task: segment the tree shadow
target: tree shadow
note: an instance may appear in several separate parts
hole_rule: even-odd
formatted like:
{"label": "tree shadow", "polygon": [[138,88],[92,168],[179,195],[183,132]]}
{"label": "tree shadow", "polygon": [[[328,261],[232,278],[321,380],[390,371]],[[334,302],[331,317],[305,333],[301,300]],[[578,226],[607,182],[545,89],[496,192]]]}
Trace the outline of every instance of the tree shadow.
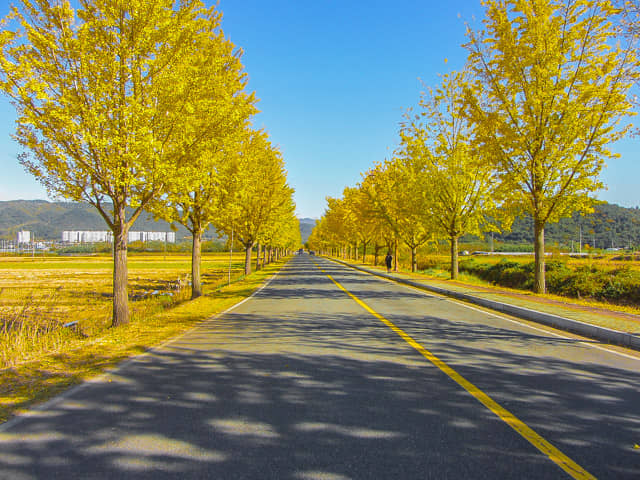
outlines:
{"label": "tree shadow", "polygon": [[[562,472],[484,407],[380,324],[349,315],[339,315],[329,321],[321,315],[283,315],[269,321],[260,315],[233,313],[204,325],[185,337],[138,359],[106,378],[89,384],[32,418],[25,419],[0,436],[0,478],[121,478],[128,475],[138,478],[475,478],[558,478]],[[475,359],[471,364],[455,367],[540,433],[554,438],[553,443],[599,478],[634,478],[640,471],[633,452],[625,453],[621,447],[636,434],[637,392],[625,372],[616,369],[514,355],[449,345],[444,355]],[[437,318],[422,318],[426,329],[439,329],[451,336],[460,334]],[[602,433],[602,423],[616,431],[616,442]],[[575,453],[589,451],[586,461]],[[594,390],[594,379],[602,386]]]}
{"label": "tree shadow", "polygon": [[[31,417],[21,419],[0,435],[0,478],[258,478],[262,479],[479,478],[563,478],[564,472],[393,332],[353,302],[343,302],[344,292],[324,288],[323,274],[288,267],[254,301],[203,324],[186,335],[127,364],[109,376],[85,385]],[[390,294],[404,305],[388,318],[449,365],[598,478],[639,478],[640,464],[632,445],[640,439],[637,362],[618,365],[592,362],[582,342],[472,322],[456,322],[434,312],[434,298],[384,287],[365,289],[367,300],[383,302]],[[413,302],[422,302],[424,313],[407,314]]]}

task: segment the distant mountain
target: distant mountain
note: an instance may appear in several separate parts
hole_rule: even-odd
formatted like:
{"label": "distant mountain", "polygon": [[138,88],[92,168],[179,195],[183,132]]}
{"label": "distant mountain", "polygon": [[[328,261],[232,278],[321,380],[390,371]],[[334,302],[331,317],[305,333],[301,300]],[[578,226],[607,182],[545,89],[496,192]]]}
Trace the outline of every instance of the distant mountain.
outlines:
{"label": "distant mountain", "polygon": [[[570,247],[572,240],[577,248],[581,235],[582,243],[598,248],[627,248],[640,246],[640,211],[639,207],[629,208],[607,203],[601,203],[594,206],[594,213],[583,216],[575,212],[572,217],[561,219],[558,223],[548,224],[545,228],[545,244],[556,243]],[[530,215],[526,215],[515,220],[510,231],[502,235],[495,235],[495,239],[510,243],[528,243],[533,244],[533,221]]]}
{"label": "distant mountain", "polygon": [[[43,200],[18,200],[14,201],[0,201],[0,238],[14,240],[19,230],[30,230],[37,240],[59,240],[63,230],[108,230],[106,224],[95,208],[86,204],[70,202],[51,202]],[[576,214],[557,223],[546,225],[545,238],[547,244],[556,243],[569,246],[573,240],[576,247],[582,230],[582,242],[599,248],[640,246],[640,208],[624,208],[614,204],[602,203],[595,206],[595,213],[584,216]],[[515,221],[510,232],[506,232],[502,235],[495,234],[494,239],[508,243],[533,243],[533,224],[530,216],[522,216]],[[154,221],[152,216],[145,212],[138,219],[133,226],[132,231],[171,231],[171,227],[166,221]],[[299,218],[300,231],[303,244],[307,241],[318,220],[310,218]],[[191,234],[181,225],[176,225],[176,235],[178,242]],[[218,238],[214,230],[207,232],[206,238]]]}
{"label": "distant mountain", "polygon": [[300,218],[299,220],[300,228],[300,232],[303,244],[306,243],[312,231],[316,224],[317,220],[310,218]]}
{"label": "distant mountain", "polygon": [[[43,200],[17,200],[15,201],[0,201],[0,238],[12,240],[16,239],[16,232],[22,230],[30,230],[37,240],[60,240],[62,231],[67,230],[93,230],[101,231],[108,230],[106,223],[93,206],[86,204],[71,202],[50,202]],[[172,231],[171,227],[166,221],[154,221],[151,214],[144,212],[133,225],[132,231]],[[178,241],[191,234],[181,225],[177,225],[176,237]]]}
{"label": "distant mountain", "polygon": [[[17,232],[21,230],[30,230],[37,240],[60,240],[62,231],[73,230],[103,231],[108,229],[104,220],[93,206],[87,204],[71,202],[51,202],[44,200],[17,200],[13,201],[0,201],[0,239],[15,240]],[[165,221],[155,221],[150,213],[144,212],[134,224],[131,231],[172,231],[171,226]],[[306,218],[300,220],[300,231],[303,243],[307,240],[316,223],[316,219]],[[176,239],[179,241],[191,235],[183,226],[176,224]],[[217,238],[216,232],[212,229],[206,233],[206,238]]]}

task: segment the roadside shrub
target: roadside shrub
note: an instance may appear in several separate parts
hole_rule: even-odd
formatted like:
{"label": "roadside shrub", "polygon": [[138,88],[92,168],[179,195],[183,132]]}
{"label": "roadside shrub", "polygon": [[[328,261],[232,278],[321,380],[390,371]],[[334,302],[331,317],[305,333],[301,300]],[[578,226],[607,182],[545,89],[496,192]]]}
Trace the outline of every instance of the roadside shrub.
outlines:
{"label": "roadside shrub", "polygon": [[637,262],[640,261],[640,255],[636,253],[629,255],[614,256],[611,260],[616,261],[633,261]]}
{"label": "roadside shrub", "polygon": [[[623,305],[640,306],[640,271],[629,265],[614,269],[591,265],[569,265],[566,260],[549,259],[545,264],[547,293],[576,298],[588,298]],[[529,290],[533,289],[535,262],[522,263],[504,258],[496,263],[481,257],[465,257],[459,263],[460,271],[496,285],[518,289]]]}
{"label": "roadside shrub", "polygon": [[467,257],[459,262],[459,270],[476,276],[482,279],[487,279],[487,271],[492,265],[480,262],[479,262],[473,257]]}
{"label": "roadside shrub", "polygon": [[87,244],[76,244],[64,246],[56,248],[55,252],[60,255],[86,254],[105,253],[109,253],[113,250],[111,244],[107,243],[91,243]]}
{"label": "roadside shrub", "polygon": [[469,259],[461,262],[460,267],[461,271],[472,274],[484,280],[495,284],[513,288],[519,288],[524,289],[531,288],[533,284],[532,274],[533,270],[532,265],[528,264],[523,264],[512,260],[504,259],[493,265],[478,262],[474,259]]}
{"label": "roadside shrub", "polygon": [[640,272],[633,270],[629,266],[625,266],[609,272],[606,276],[607,277],[603,287],[597,294],[597,298],[615,303],[628,304],[632,304],[636,305],[640,304]]}
{"label": "roadside shrub", "polygon": [[602,273],[595,268],[588,266],[580,266],[568,274],[566,279],[561,284],[556,285],[554,289],[549,289],[550,293],[572,297],[580,298],[587,297],[596,298],[604,285],[604,281]]}
{"label": "roadside shrub", "polygon": [[417,263],[417,269],[421,271],[432,270],[437,270],[435,269],[450,271],[450,263],[449,259],[442,259],[441,257],[431,256],[423,259],[419,259]]}
{"label": "roadside shrub", "polygon": [[[549,293],[564,294],[560,292],[565,292],[571,289],[572,279],[575,272],[563,261],[557,260],[550,260],[545,263],[546,281],[546,286]],[[535,268],[535,263],[532,263],[533,267]]]}

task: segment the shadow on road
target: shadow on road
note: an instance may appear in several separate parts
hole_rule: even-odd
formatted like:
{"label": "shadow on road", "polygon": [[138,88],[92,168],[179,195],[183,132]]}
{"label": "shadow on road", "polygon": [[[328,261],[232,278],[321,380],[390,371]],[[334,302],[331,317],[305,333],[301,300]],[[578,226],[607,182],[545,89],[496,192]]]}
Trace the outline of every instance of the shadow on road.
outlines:
{"label": "shadow on road", "polygon": [[[257,294],[261,306],[301,297],[326,308],[304,312],[283,308],[270,316],[240,309],[210,322],[174,343],[140,358],[104,380],[94,383],[0,436],[0,478],[253,478],[257,479],[456,478],[563,478],[563,472],[376,319],[353,305],[342,307],[345,293],[335,289],[324,274],[293,265],[275,279],[272,287]],[[391,319],[544,436],[580,464],[581,452],[589,451],[589,463],[583,466],[598,478],[638,478],[640,467],[632,444],[640,439],[640,421],[631,412],[637,412],[637,388],[626,370],[551,357],[550,349],[576,342],[480,325],[461,324],[426,312],[408,319],[400,313]],[[348,281],[378,299],[406,294],[395,291],[372,292],[364,278],[356,276]],[[509,353],[500,346],[505,341],[539,351],[539,355]],[[601,437],[602,424],[619,433],[615,443]],[[424,301],[426,297],[407,290],[405,302]]]}

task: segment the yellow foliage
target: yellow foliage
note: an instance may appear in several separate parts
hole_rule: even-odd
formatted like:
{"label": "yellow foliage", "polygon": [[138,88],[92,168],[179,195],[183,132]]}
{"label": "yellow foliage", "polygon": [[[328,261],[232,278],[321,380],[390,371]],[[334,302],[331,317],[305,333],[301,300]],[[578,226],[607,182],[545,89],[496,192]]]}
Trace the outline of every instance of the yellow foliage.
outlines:
{"label": "yellow foliage", "polygon": [[126,232],[151,200],[194,182],[193,161],[202,157],[202,145],[244,120],[252,112],[253,96],[239,95],[234,103],[229,97],[245,84],[237,53],[220,28],[221,13],[197,0],[183,2],[136,0],[96,0],[81,2],[77,9],[69,2],[22,0],[21,8],[14,8],[5,21],[0,40],[0,87],[15,103],[18,116],[15,138],[26,150],[20,161],[53,195],[90,203],[97,208],[114,234],[114,324],[127,323],[126,292]]}
{"label": "yellow foliage", "polygon": [[628,90],[637,78],[637,59],[630,45],[615,44],[620,32],[613,19],[619,13],[609,0],[568,2],[552,0],[485,0],[486,13],[483,32],[468,31],[469,66],[476,78],[475,84],[468,89],[466,115],[475,126],[477,139],[487,158],[493,159],[512,211],[526,211],[533,216],[536,233],[536,290],[544,293],[544,226],[578,210],[589,211],[592,203],[588,195],[603,186],[598,177],[606,159],[615,158],[608,145],[628,133],[629,127],[619,125],[621,118],[630,113],[631,105],[627,97]]}

